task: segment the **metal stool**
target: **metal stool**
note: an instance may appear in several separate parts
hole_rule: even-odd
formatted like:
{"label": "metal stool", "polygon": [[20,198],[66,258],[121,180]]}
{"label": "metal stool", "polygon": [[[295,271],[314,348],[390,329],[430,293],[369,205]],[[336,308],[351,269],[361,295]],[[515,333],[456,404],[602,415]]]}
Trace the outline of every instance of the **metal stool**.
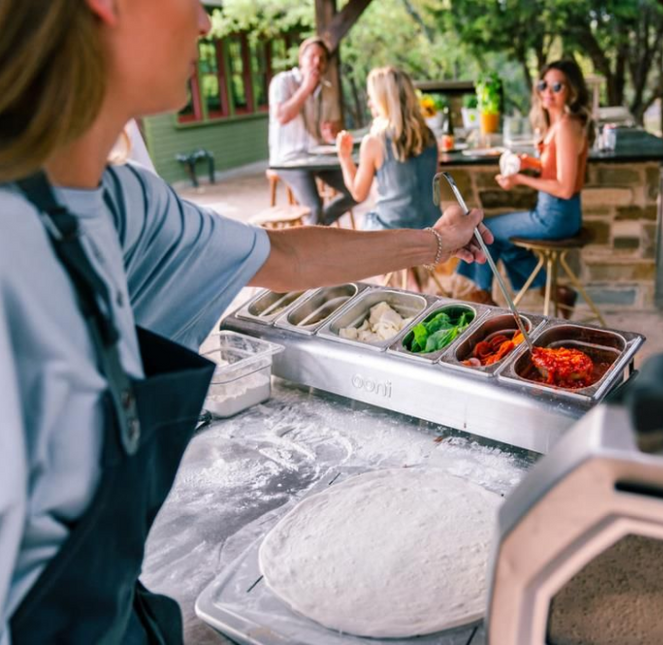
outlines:
{"label": "metal stool", "polygon": [[285,206],[273,206],[259,213],[249,220],[251,224],[271,229],[279,229],[304,225],[306,218],[310,216],[310,208],[294,204]]}
{"label": "metal stool", "polygon": [[587,293],[579,279],[571,269],[566,259],[567,253],[572,250],[579,250],[585,247],[592,239],[590,231],[583,227],[575,237],[556,240],[540,240],[515,237],[511,237],[510,241],[516,246],[532,251],[538,258],[538,263],[523,287],[513,300],[516,307],[545,264],[547,273],[544,301],[544,315],[548,317],[551,300],[554,305],[554,315],[558,316],[557,287],[557,280],[560,264],[573,285],[583,297],[595,315],[588,320],[598,319],[601,325],[605,327],[606,323],[601,313]]}
{"label": "metal stool", "polygon": [[[276,171],[267,168],[266,175],[269,183],[270,193],[270,206],[272,207],[276,206],[277,192],[278,183],[282,180],[281,179]],[[298,204],[290,187],[284,182],[288,203],[290,205]]]}

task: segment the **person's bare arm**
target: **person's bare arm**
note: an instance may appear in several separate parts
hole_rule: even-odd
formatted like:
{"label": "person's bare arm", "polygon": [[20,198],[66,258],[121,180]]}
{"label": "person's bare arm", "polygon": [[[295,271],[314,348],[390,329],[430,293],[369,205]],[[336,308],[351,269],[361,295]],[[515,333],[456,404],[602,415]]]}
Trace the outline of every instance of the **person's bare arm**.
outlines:
{"label": "person's bare arm", "polygon": [[315,70],[303,77],[302,83],[292,97],[276,105],[275,112],[276,118],[281,125],[285,125],[291,121],[301,112],[306,100],[315,89],[320,81],[320,75]]}
{"label": "person's bare arm", "polygon": [[506,177],[499,175],[495,178],[503,189],[509,190],[517,185],[521,185],[545,192],[562,199],[568,199],[573,196],[577,179],[579,155],[584,141],[582,129],[580,125],[572,120],[567,118],[560,123],[555,136],[557,166],[555,179],[544,179],[525,175],[520,173]]}
{"label": "person's bare arm", "polygon": [[[339,284],[433,262],[437,253],[437,237],[428,230],[406,229],[365,232],[325,227],[297,227],[288,229],[268,231],[271,247],[269,258],[251,281],[249,285],[265,287],[279,292]],[[475,261],[484,262],[485,258],[476,243],[472,241],[474,227],[478,225],[487,244],[494,239],[482,222],[483,212],[475,209],[467,217],[456,204],[448,208],[435,225],[443,241],[440,263],[455,255],[469,262]]]}
{"label": "person's bare arm", "polygon": [[345,185],[355,201],[359,203],[364,201],[368,196],[376,171],[382,160],[382,144],[375,136],[367,135],[362,141],[360,149],[359,167],[357,168],[352,157],[353,142],[352,136],[344,131],[337,136],[337,148]]}

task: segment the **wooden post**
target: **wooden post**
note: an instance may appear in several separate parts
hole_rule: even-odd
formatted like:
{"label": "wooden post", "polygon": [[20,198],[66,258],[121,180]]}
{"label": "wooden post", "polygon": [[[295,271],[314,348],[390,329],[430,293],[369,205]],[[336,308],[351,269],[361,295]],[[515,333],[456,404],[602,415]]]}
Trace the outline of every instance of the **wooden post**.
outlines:
{"label": "wooden post", "polygon": [[344,125],[344,118],[342,94],[342,88],[340,76],[340,52],[337,46],[333,46],[325,36],[337,13],[336,0],[315,0],[316,33],[324,39],[330,51],[330,58],[328,65],[327,78],[331,82],[342,123]]}

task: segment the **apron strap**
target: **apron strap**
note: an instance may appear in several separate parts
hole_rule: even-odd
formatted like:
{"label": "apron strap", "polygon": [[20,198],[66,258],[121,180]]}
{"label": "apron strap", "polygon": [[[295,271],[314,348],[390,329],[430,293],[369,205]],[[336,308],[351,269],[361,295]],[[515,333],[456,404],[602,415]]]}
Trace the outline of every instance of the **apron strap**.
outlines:
{"label": "apron strap", "polygon": [[[99,360],[101,370],[108,382],[113,406],[120,429],[121,441],[126,453],[132,456],[138,450],[141,432],[133,386],[121,363],[118,350],[119,335],[112,318],[112,307],[108,289],[90,262],[81,241],[77,218],[58,202],[44,172],[16,182],[26,197],[37,209],[57,256],[66,270],[74,286],[80,308],[89,331]],[[100,307],[99,300],[103,302],[105,311]]]}

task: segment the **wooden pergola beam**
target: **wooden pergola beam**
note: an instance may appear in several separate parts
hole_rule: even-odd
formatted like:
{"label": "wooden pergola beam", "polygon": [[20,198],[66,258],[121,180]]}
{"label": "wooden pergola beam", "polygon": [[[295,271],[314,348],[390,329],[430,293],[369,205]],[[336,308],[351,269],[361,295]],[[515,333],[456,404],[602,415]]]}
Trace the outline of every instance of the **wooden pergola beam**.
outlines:
{"label": "wooden pergola beam", "polygon": [[338,14],[336,11],[336,4],[335,0],[316,0],[315,4],[316,18],[316,24],[318,35],[324,39],[328,46],[331,53],[335,53],[341,40],[348,32],[371,2],[371,0],[350,0]]}

